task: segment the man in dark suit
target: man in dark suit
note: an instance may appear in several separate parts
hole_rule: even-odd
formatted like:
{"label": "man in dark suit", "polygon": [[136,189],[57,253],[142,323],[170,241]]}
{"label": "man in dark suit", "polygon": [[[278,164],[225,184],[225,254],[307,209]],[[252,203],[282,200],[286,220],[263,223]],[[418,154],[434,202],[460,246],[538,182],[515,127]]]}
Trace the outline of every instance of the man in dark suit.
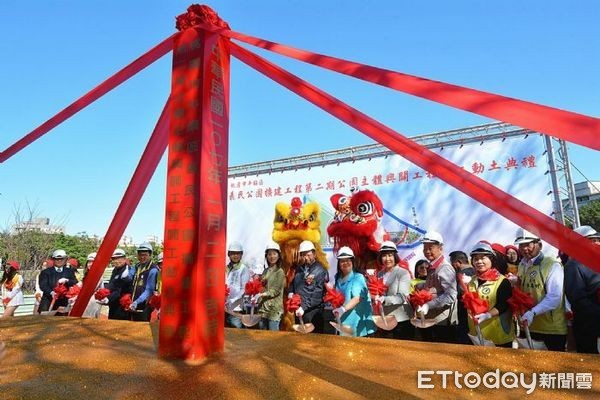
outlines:
{"label": "man in dark suit", "polygon": [[[74,285],[78,282],[75,276],[73,269],[66,267],[67,257],[66,252],[61,249],[53,251],[52,258],[54,262],[54,266],[43,270],[39,276],[39,286],[43,293],[38,312],[55,310],[59,307],[68,305],[68,299],[65,297],[57,298],[52,307],[52,310],[49,309],[55,294],[54,289],[58,283],[63,284],[68,288]],[[64,314],[56,314],[60,315]]]}

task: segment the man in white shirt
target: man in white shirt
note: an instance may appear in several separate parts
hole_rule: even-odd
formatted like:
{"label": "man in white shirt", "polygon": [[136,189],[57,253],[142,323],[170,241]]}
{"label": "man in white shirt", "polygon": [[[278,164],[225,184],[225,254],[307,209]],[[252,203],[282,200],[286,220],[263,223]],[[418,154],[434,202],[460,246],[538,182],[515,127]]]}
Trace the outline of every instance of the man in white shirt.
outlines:
{"label": "man in white shirt", "polygon": [[533,297],[535,305],[522,316],[523,324],[528,324],[532,339],[543,341],[549,350],[558,351],[565,351],[567,330],[567,324],[565,314],[564,294],[563,290],[564,274],[563,268],[557,258],[544,255],[541,251],[542,243],[539,237],[519,227],[516,234],[515,245],[519,247],[519,252],[523,258],[518,268],[518,276],[521,289]]}

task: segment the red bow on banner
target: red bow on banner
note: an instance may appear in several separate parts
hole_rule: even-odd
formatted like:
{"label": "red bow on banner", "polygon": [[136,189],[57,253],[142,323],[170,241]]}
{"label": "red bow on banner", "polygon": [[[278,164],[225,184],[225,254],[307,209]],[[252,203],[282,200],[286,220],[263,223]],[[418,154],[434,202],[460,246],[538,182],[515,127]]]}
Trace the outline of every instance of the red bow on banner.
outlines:
{"label": "red bow on banner", "polygon": [[374,297],[378,295],[385,295],[387,292],[388,287],[384,284],[383,279],[384,278],[377,278],[377,277],[373,275],[369,275],[367,284],[369,292],[372,297]]}
{"label": "red bow on banner", "polygon": [[487,300],[480,298],[478,292],[467,291],[463,294],[462,299],[464,305],[467,311],[473,316],[487,312],[489,308],[489,304]]}
{"label": "red bow on banner", "polygon": [[522,315],[534,306],[534,300],[529,293],[527,293],[516,287],[512,288],[512,295],[507,301],[509,305],[513,312],[513,315]]}
{"label": "red bow on banner", "polygon": [[130,306],[131,305],[133,301],[132,300],[131,293],[130,295],[129,293],[122,296],[119,301],[121,307],[125,310],[129,310]]}
{"label": "red bow on banner", "polygon": [[301,305],[301,298],[299,294],[294,294],[292,297],[287,299],[285,305],[286,308],[288,312],[295,312]]}
{"label": "red bow on banner", "polygon": [[148,305],[153,308],[156,309],[160,309],[161,305],[161,295],[159,294],[153,294],[148,301]]}
{"label": "red bow on banner", "polygon": [[95,292],[94,296],[96,300],[100,301],[109,296],[111,292],[110,291],[109,289],[105,288],[100,288]]}
{"label": "red bow on banner", "polygon": [[68,292],[68,288],[63,284],[57,284],[54,288],[53,290],[55,294],[54,293],[54,298],[57,299],[61,298],[66,296]]}
{"label": "red bow on banner", "polygon": [[77,285],[72,285],[68,290],[66,294],[66,297],[70,299],[78,296],[80,291],[80,287]]}
{"label": "red bow on banner", "polygon": [[327,292],[324,298],[325,303],[326,302],[330,302],[332,304],[333,308],[338,308],[342,306],[345,302],[345,297],[343,293],[332,288],[328,287],[327,288]]}
{"label": "red bow on banner", "polygon": [[425,289],[420,289],[422,290],[418,290],[413,293],[409,295],[409,301],[414,309],[425,304],[433,299],[432,293],[429,290]]}
{"label": "red bow on banner", "polygon": [[262,292],[264,288],[260,279],[256,278],[248,281],[245,286],[245,294],[248,295],[252,296],[258,294]]}

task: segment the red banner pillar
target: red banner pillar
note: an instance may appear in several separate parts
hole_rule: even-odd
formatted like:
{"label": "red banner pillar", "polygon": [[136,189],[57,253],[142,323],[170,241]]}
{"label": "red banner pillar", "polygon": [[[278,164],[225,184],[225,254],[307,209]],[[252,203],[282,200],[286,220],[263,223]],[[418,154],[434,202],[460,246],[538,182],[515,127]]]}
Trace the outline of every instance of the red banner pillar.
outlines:
{"label": "red banner pillar", "polygon": [[200,362],[211,353],[224,351],[224,283],[227,199],[229,71],[229,51],[223,38],[217,34],[197,28],[187,28],[175,40],[173,65],[166,201],[164,260],[162,275],[163,288],[159,338],[159,356],[184,359],[191,363]]}

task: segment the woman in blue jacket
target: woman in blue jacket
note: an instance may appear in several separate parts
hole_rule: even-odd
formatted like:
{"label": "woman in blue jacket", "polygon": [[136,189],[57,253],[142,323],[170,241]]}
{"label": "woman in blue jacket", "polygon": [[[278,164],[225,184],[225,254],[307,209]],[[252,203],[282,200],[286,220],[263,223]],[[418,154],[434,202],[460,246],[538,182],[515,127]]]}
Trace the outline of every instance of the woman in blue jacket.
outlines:
{"label": "woman in blue jacket", "polygon": [[335,288],[343,293],[345,297],[345,301],[343,305],[333,310],[334,315],[339,315],[342,325],[346,325],[352,328],[353,336],[372,336],[376,329],[373,319],[372,306],[365,278],[362,274],[356,271],[354,260],[354,252],[348,247],[343,247],[338,250],[337,257],[338,262],[335,280]]}

